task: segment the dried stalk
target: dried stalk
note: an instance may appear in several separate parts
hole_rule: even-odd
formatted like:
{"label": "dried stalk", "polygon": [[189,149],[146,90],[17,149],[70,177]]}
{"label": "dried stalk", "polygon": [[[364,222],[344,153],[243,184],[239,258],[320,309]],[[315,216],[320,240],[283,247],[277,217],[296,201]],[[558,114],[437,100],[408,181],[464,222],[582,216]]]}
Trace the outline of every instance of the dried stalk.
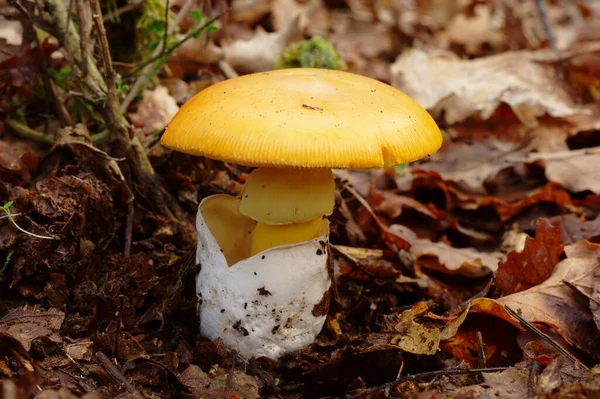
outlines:
{"label": "dried stalk", "polygon": [[[75,24],[71,21],[67,7],[62,0],[36,0],[40,11],[39,15],[42,21],[53,26],[55,32],[65,51],[67,57],[71,59],[73,75],[81,80],[89,102],[94,104],[105,121],[115,143],[115,155],[126,159],[134,179],[143,189],[144,194],[162,216],[170,220],[174,221],[182,217],[182,213],[178,205],[159,182],[151,164],[139,139],[131,132],[131,128],[120,109],[118,94],[115,85],[115,74],[112,65],[107,37],[98,0],[91,0],[91,14],[95,28],[105,75],[103,76],[91,55],[94,54],[94,48],[82,46],[83,41]],[[85,16],[86,12],[85,8],[90,6],[86,0],[78,1],[79,24],[91,23]],[[89,32],[91,27],[82,27],[80,32]],[[133,200],[132,195],[126,202]],[[89,47],[93,45],[88,41]]]}

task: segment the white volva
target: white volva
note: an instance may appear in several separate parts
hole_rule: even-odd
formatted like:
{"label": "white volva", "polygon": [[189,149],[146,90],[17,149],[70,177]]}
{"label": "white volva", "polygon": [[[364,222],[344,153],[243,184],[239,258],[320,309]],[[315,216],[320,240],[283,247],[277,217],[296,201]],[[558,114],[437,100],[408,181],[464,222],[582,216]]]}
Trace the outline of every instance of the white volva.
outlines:
{"label": "white volva", "polygon": [[275,359],[286,353],[293,352],[311,344],[321,329],[325,320],[321,304],[327,296],[331,281],[328,269],[327,234],[303,243],[274,247],[229,266],[217,242],[209,229],[199,208],[196,223],[198,238],[196,261],[202,267],[196,278],[196,288],[200,301],[199,309],[201,333],[209,339],[220,337],[229,348],[237,351],[244,358],[265,356]]}

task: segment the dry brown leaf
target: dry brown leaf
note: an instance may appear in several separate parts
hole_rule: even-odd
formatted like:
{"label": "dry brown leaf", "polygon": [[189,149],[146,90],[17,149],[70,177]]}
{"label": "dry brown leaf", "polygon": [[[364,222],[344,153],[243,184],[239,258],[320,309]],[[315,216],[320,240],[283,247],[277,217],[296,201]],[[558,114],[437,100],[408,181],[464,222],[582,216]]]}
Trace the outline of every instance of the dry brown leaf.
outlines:
{"label": "dry brown leaf", "polygon": [[30,350],[32,341],[37,338],[44,337],[54,342],[58,343],[63,342],[59,334],[60,328],[65,317],[65,313],[57,309],[52,308],[46,311],[34,308],[23,307],[14,309],[8,313],[5,317],[0,320],[0,330],[11,335],[20,342],[27,351]]}
{"label": "dry brown leaf", "polygon": [[417,238],[415,233],[404,226],[395,224],[388,227],[390,232],[402,238],[411,244],[410,251],[414,259],[423,267],[440,271],[444,273],[464,275],[470,277],[480,277],[488,275],[494,272],[498,266],[498,262],[505,256],[499,252],[483,252],[473,248],[456,248],[442,242],[433,242],[427,239]]}
{"label": "dry brown leaf", "polygon": [[565,153],[563,157],[555,157],[544,160],[546,177],[551,181],[556,182],[570,191],[574,192],[591,191],[595,194],[600,194],[600,180],[598,172],[600,169],[600,153],[593,153],[589,154],[572,151],[571,154]]}
{"label": "dry brown leaf", "polygon": [[490,6],[483,4],[479,4],[474,8],[472,17],[464,14],[457,14],[446,29],[438,34],[435,38],[436,41],[441,47],[448,48],[453,44],[462,45],[467,53],[473,55],[480,54],[484,45],[486,45],[493,49],[499,48],[506,42],[506,38],[502,30],[503,26],[502,16],[497,13],[493,14]]}
{"label": "dry brown leaf", "polygon": [[435,397],[441,399],[461,399],[472,398],[491,399],[495,398],[506,399],[522,399],[528,397],[529,386],[528,382],[530,372],[525,365],[518,365],[515,367],[511,367],[501,372],[495,373],[482,373],[485,382],[481,384],[465,386],[456,388],[450,387],[446,390],[439,391]]}
{"label": "dry brown leaf", "polygon": [[325,7],[323,0],[310,0],[306,1],[286,0],[273,0],[271,8],[272,21],[275,31],[280,31],[285,29],[298,19],[299,32],[308,35],[327,35],[330,25],[327,9]]}
{"label": "dry brown leaf", "polygon": [[199,37],[188,40],[176,50],[176,56],[182,57],[189,60],[203,64],[210,64],[215,63],[223,59],[223,49],[213,43],[212,37],[208,37],[204,32]]}
{"label": "dry brown leaf", "polygon": [[426,314],[430,307],[430,305],[424,302],[418,302],[409,309],[397,315],[389,316],[385,323],[384,331],[398,333],[391,338],[390,343],[397,346],[404,351],[416,354],[434,355],[440,348],[440,342],[455,335],[459,327],[465,319],[468,313],[468,307],[447,318],[440,318],[433,315],[432,320],[440,320],[444,322],[443,326],[435,325],[429,325],[423,320],[416,321],[416,319]]}
{"label": "dry brown leaf", "polygon": [[13,46],[20,46],[23,41],[23,28],[21,22],[13,20],[8,20],[2,15],[0,15],[0,40],[4,40],[8,45]]}
{"label": "dry brown leaf", "polygon": [[71,343],[64,346],[64,350],[67,355],[72,359],[77,360],[81,360],[90,361],[92,357],[93,353],[93,341],[86,339],[79,339],[75,342]]}
{"label": "dry brown leaf", "polygon": [[299,31],[299,18],[294,18],[287,27],[279,31],[271,33],[267,33],[262,27],[258,27],[253,38],[246,41],[240,40],[227,44],[224,48],[224,52],[225,60],[239,73],[250,73],[264,71],[272,69],[289,43],[293,41],[298,35]]}
{"label": "dry brown leaf", "polygon": [[586,241],[581,241],[572,245],[565,247],[566,259],[557,264],[550,278],[542,283],[527,290],[498,299],[498,303],[505,305],[520,313],[526,321],[546,324],[553,328],[570,343],[580,348],[596,358],[600,358],[600,341],[589,339],[599,334],[594,322],[589,307],[580,301],[573,289],[574,288],[588,296],[592,295],[594,288],[594,276],[600,265],[600,245],[590,243]]}
{"label": "dry brown leaf", "polygon": [[231,15],[235,21],[248,24],[252,24],[270,12],[272,0],[233,0],[231,6]]}
{"label": "dry brown leaf", "polygon": [[496,285],[506,294],[511,294],[525,290],[541,283],[550,276],[554,267],[558,262],[563,249],[561,242],[561,231],[560,227],[553,227],[547,219],[538,220],[535,238],[526,237],[522,251],[513,251],[508,254],[506,260],[500,262],[497,270],[495,274]]}
{"label": "dry brown leaf", "polygon": [[593,316],[596,326],[600,331],[600,269],[598,269],[594,272],[593,279],[593,291],[590,297],[590,307],[592,311]]}
{"label": "dry brown leaf", "polygon": [[193,394],[195,398],[204,399],[239,398],[249,399],[260,398],[258,386],[255,377],[250,376],[238,370],[232,370],[228,371],[220,368],[216,371],[215,375],[206,373],[196,365],[190,365],[183,371],[179,377],[181,383],[189,389]]}
{"label": "dry brown leaf", "polygon": [[581,240],[587,240],[592,242],[596,242],[596,240],[600,235],[600,216],[593,220],[586,221],[579,217],[573,214],[567,214],[554,217],[550,219],[551,223],[561,228],[562,236],[562,242],[565,244],[572,244]]}
{"label": "dry brown leaf", "polygon": [[424,170],[433,170],[440,174],[444,180],[455,182],[464,191],[473,193],[484,194],[488,191],[484,184],[490,179],[494,178],[501,170],[512,167],[516,164],[507,158],[522,150],[521,146],[517,143],[501,141],[491,137],[484,140],[479,140],[472,143],[453,143],[432,157],[431,161],[414,167]]}
{"label": "dry brown leaf", "polygon": [[411,49],[404,52],[392,66],[392,85],[407,93],[438,118],[443,115],[446,122],[452,124],[471,118],[489,119],[501,103],[509,105],[517,117],[527,126],[536,126],[538,116],[547,115],[558,118],[573,115],[581,112],[570,97],[567,85],[559,76],[553,65],[549,62],[557,58],[550,53],[521,51],[517,52],[507,52],[497,55],[471,60],[462,60],[452,53],[439,51],[426,52],[422,50]]}
{"label": "dry brown leaf", "polygon": [[397,48],[398,39],[396,31],[390,27],[383,24],[375,24],[371,21],[361,21],[344,12],[331,12],[331,28],[333,32],[328,37],[342,57],[346,61],[353,72],[362,74],[370,77],[383,79],[389,81],[389,63],[386,65],[385,76],[381,76],[377,75],[378,71],[372,67],[372,60],[379,57],[388,58],[392,55],[397,53],[396,46]]}
{"label": "dry brown leaf", "polygon": [[394,267],[394,264],[390,261],[384,258],[384,251],[378,249],[360,248],[337,245],[331,245],[332,250],[343,256],[355,266],[359,268],[363,271],[368,274],[367,278],[380,278],[394,280],[401,275],[400,271]]}

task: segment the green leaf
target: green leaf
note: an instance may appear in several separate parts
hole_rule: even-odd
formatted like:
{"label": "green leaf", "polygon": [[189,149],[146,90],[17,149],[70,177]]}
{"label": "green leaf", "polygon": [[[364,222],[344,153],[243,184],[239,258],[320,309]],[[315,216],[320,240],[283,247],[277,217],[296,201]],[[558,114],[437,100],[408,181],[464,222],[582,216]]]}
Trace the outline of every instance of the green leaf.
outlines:
{"label": "green leaf", "polygon": [[14,203],[14,201],[10,201],[6,203],[2,206],[3,209],[8,210]]}
{"label": "green leaf", "polygon": [[157,33],[161,33],[165,30],[164,29],[165,24],[163,20],[157,20],[159,19],[151,21],[148,25],[148,28],[152,31]]}
{"label": "green leaf", "polygon": [[196,22],[200,22],[203,18],[203,17],[201,12],[197,10],[192,10],[190,14],[191,18],[195,20]]}
{"label": "green leaf", "polygon": [[213,33],[217,31],[218,29],[217,25],[213,22],[214,23],[210,23],[206,28],[206,29],[209,33]]}

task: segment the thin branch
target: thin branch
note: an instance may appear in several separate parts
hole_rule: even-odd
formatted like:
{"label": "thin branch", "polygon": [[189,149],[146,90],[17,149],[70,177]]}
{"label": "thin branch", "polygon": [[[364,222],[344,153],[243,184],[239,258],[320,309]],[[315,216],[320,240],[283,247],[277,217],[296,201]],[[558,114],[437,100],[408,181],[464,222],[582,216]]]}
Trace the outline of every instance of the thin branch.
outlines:
{"label": "thin branch", "polygon": [[119,8],[113,12],[108,12],[103,18],[103,22],[108,22],[113,20],[113,18],[118,17],[126,13],[134,10],[141,6],[144,2],[146,0],[139,0],[134,3],[131,3]]}
{"label": "thin branch", "polygon": [[126,378],[122,372],[118,369],[104,353],[100,352],[96,352],[94,357],[98,362],[114,380],[121,384],[128,392],[139,397],[140,398],[144,398],[142,392]]}
{"label": "thin branch", "polygon": [[572,362],[580,365],[586,370],[590,369],[561,345],[553,339],[547,334],[542,331],[533,324],[524,319],[523,317],[508,306],[505,305],[504,307],[510,315],[516,319],[522,326],[529,330],[533,332],[554,348]]}
{"label": "thin branch", "polygon": [[550,22],[547,10],[547,5],[545,0],[536,0],[536,4],[539,15],[547,38],[549,43],[550,48],[554,51],[557,51],[556,37],[552,28],[551,22]]}
{"label": "thin branch", "polygon": [[458,375],[480,373],[502,372],[508,369],[508,367],[492,367],[490,368],[464,369],[449,369],[433,371],[410,375],[407,375],[396,380],[378,386],[365,389],[354,395],[348,395],[345,397],[349,399],[354,398],[364,397],[365,394],[376,391],[384,390],[395,386],[403,382],[424,379],[446,375]]}
{"label": "thin branch", "polygon": [[166,29],[166,20],[165,23],[165,31],[164,40],[160,42],[153,52],[151,58],[138,67],[134,73],[141,70],[141,74],[134,83],[121,105],[121,112],[125,112],[133,100],[139,93],[145,83],[146,77],[152,67],[151,64],[155,61],[164,57],[163,51],[166,47],[166,37],[174,32],[181,22],[190,11],[196,0],[186,0],[186,1],[176,16],[171,26]]}
{"label": "thin branch", "polygon": [[[43,133],[31,128],[24,124],[14,119],[10,118],[6,118],[4,121],[12,130],[17,136],[40,143],[40,144],[51,145],[55,144],[56,140],[53,136]],[[109,136],[109,130],[105,130],[101,132],[90,136],[93,142],[98,142],[107,139]]]}

